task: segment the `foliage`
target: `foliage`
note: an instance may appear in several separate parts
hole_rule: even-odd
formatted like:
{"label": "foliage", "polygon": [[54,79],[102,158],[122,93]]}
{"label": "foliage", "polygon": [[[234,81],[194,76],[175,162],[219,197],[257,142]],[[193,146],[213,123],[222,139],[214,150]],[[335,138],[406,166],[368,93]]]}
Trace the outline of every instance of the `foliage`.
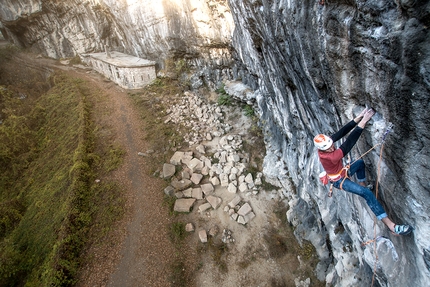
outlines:
{"label": "foliage", "polygon": [[219,95],[218,99],[217,101],[218,105],[225,106],[231,106],[232,104],[232,100],[230,96],[225,90],[225,86],[223,83],[216,91]]}
{"label": "foliage", "polygon": [[76,56],[72,58],[71,57],[69,64],[71,65],[75,65],[82,64],[82,60],[81,60],[80,56]]}
{"label": "foliage", "polygon": [[248,105],[245,105],[243,109],[244,109],[244,115],[248,117],[253,117],[255,114],[253,109],[252,106]]}
{"label": "foliage", "polygon": [[[176,80],[172,80],[168,78],[158,78],[154,83],[138,93],[130,94],[134,103],[139,111],[142,119],[146,122],[146,135],[145,140],[150,144],[149,149],[154,150],[156,154],[163,154],[167,157],[171,156],[170,152],[173,147],[177,147],[183,142],[183,138],[181,134],[181,128],[174,125],[166,125],[162,119],[165,115],[163,110],[166,110],[165,103],[171,97],[177,97],[178,94],[182,93],[182,87]],[[154,165],[161,161],[165,162],[166,158],[160,158],[152,157],[147,160],[156,161]],[[156,93],[157,97],[153,97]],[[162,101],[159,99],[165,99]]]}
{"label": "foliage", "polygon": [[[95,170],[102,167],[100,155],[94,154],[94,124],[92,119],[90,99],[93,95],[84,82],[59,73],[53,75],[50,81],[54,86],[48,93],[42,94],[35,104],[26,100],[16,100],[18,97],[14,90],[2,89],[3,107],[3,123],[0,127],[0,137],[1,184],[4,188],[0,189],[0,227],[1,231],[0,254],[0,286],[71,286],[75,284],[78,270],[81,263],[81,251],[88,242],[88,234],[95,222],[104,230],[116,218],[122,214],[122,200],[113,200],[113,207],[106,204],[105,200],[119,197],[117,192],[119,188],[108,184],[101,186],[94,185]],[[119,164],[120,149],[113,149],[113,158],[110,169]]]}
{"label": "foliage", "polygon": [[185,225],[183,222],[173,222],[170,227],[170,237],[173,243],[178,244],[182,243],[186,236]]}

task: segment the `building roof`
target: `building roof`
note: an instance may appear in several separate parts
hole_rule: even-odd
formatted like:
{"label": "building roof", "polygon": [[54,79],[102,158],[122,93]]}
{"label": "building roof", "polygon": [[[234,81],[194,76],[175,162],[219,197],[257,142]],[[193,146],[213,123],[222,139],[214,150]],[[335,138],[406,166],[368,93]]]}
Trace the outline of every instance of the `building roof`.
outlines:
{"label": "building roof", "polygon": [[111,57],[109,59],[107,56],[105,52],[88,54],[90,56],[96,59],[100,60],[118,67],[129,67],[127,68],[135,67],[139,67],[152,66],[156,64],[156,62],[144,59],[118,52],[114,51],[110,51],[112,52],[109,52]]}

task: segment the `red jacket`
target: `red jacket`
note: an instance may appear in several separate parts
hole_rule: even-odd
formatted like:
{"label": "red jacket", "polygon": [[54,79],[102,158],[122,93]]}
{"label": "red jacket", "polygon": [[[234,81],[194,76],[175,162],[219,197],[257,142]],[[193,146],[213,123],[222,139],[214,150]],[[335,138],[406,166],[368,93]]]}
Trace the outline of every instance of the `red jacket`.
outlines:
{"label": "red jacket", "polygon": [[341,146],[337,149],[332,152],[326,152],[319,150],[318,151],[319,158],[322,165],[327,174],[333,176],[338,174],[342,171],[341,177],[345,177],[345,170],[342,170],[344,166],[342,161],[343,157],[347,155],[356,143],[363,130],[362,128],[358,127],[356,121],[352,120],[344,126],[337,132],[331,136],[330,136],[334,142],[338,141],[347,134],[355,127],[355,128]]}

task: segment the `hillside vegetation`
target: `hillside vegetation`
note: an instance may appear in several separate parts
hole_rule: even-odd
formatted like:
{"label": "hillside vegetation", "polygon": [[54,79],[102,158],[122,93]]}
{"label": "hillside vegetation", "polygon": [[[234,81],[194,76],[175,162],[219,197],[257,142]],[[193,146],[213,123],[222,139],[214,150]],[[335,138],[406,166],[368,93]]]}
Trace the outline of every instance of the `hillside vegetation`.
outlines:
{"label": "hillside vegetation", "polygon": [[120,190],[114,183],[107,180],[100,182],[95,180],[121,164],[121,149],[111,145],[108,139],[102,137],[92,113],[92,105],[99,96],[98,91],[91,89],[85,81],[56,72],[46,78],[43,72],[30,69],[19,64],[15,55],[16,51],[9,47],[0,51],[0,98],[1,114],[0,135],[0,286],[69,286],[75,283],[78,269],[80,265],[80,255],[86,244],[101,238],[114,220],[119,219],[123,212]]}

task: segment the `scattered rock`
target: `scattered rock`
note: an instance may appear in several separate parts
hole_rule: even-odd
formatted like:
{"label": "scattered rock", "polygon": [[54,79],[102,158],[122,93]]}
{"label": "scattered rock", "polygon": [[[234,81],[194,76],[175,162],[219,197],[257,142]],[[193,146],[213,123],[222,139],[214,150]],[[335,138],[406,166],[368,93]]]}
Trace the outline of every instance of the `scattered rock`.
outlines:
{"label": "scattered rock", "polygon": [[212,237],[215,237],[219,232],[219,230],[218,225],[217,227],[216,225],[212,227],[209,231],[208,235]]}
{"label": "scattered rock", "polygon": [[169,179],[175,174],[176,170],[175,165],[170,164],[166,163],[163,165],[163,169],[162,176],[164,179]]}
{"label": "scattered rock", "polygon": [[196,200],[197,199],[191,198],[180,198],[175,201],[174,207],[174,211],[179,212],[190,212],[193,205]]}
{"label": "scattered rock", "polygon": [[252,210],[251,205],[250,207],[249,203],[245,203],[238,211],[238,214],[242,216],[244,216],[251,212]]}
{"label": "scattered rock", "polygon": [[212,207],[212,208],[216,209],[221,205],[222,201],[223,200],[219,197],[211,195],[210,195],[206,197],[206,199],[210,204]]}
{"label": "scattered rock", "polygon": [[184,152],[178,151],[176,151],[170,160],[170,163],[174,165],[178,165],[181,164],[183,156],[184,156]]}
{"label": "scattered rock", "polygon": [[186,232],[193,232],[195,229],[194,224],[192,223],[187,223],[185,227]]}
{"label": "scattered rock", "polygon": [[203,177],[203,175],[202,174],[194,173],[191,176],[191,181],[195,184],[199,184]]}
{"label": "scattered rock", "polygon": [[168,196],[173,196],[175,194],[175,190],[172,186],[168,186],[164,189],[164,193]]}
{"label": "scattered rock", "polygon": [[198,200],[203,199],[203,193],[201,188],[200,187],[198,188],[194,188],[192,189],[192,193],[191,197],[192,197]]}
{"label": "scattered rock", "polygon": [[241,198],[238,194],[229,204],[228,202],[228,206],[231,208],[233,208],[240,203],[241,199]]}
{"label": "scattered rock", "polygon": [[177,180],[176,178],[172,180],[171,185],[177,190],[181,191],[191,186],[192,184],[193,183],[189,180],[187,179]]}
{"label": "scattered rock", "polygon": [[206,243],[207,241],[207,235],[206,230],[200,230],[198,234],[199,234],[199,238],[202,243]]}
{"label": "scattered rock", "polygon": [[207,210],[213,206],[209,203],[208,202],[201,204],[199,207],[199,212],[202,213],[206,211]]}

